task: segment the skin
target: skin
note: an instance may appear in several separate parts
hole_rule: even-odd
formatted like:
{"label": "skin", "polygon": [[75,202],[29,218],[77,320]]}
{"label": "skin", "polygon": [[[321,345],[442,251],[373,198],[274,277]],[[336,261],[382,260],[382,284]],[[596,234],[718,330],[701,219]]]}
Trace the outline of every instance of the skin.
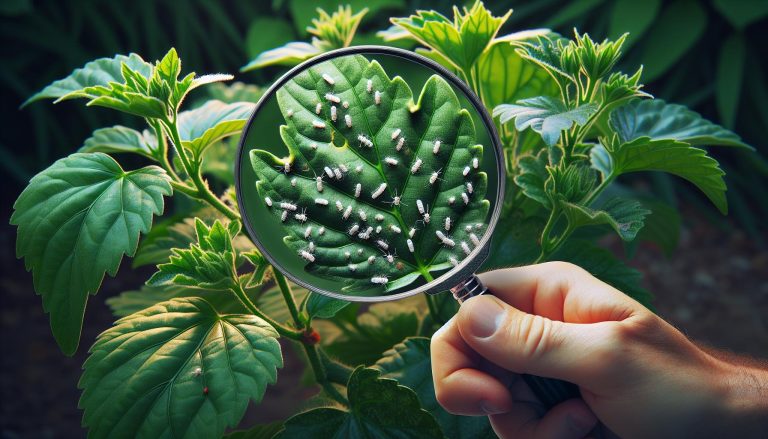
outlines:
{"label": "skin", "polygon": [[[768,438],[768,368],[754,362],[701,348],[689,340],[678,330],[627,296],[574,265],[561,262],[552,262],[531,266],[493,271],[479,276],[493,294],[479,296],[464,302],[457,315],[433,336],[431,346],[433,376],[437,399],[448,412],[461,415],[488,415],[495,432],[502,438],[584,438],[616,435],[623,438],[719,438],[723,437]],[[523,373],[566,380],[579,385],[582,397],[566,401],[545,412],[520,377]]]}

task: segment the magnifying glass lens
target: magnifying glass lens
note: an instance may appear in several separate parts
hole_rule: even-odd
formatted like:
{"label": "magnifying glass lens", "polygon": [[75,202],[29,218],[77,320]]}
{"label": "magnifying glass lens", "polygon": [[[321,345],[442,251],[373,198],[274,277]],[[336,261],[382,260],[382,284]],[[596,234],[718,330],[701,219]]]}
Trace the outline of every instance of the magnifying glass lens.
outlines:
{"label": "magnifying glass lens", "polygon": [[314,291],[351,300],[384,300],[430,290],[471,271],[482,261],[473,264],[491,234],[503,188],[501,158],[488,114],[455,77],[423,58],[370,50],[326,55],[299,66],[278,81],[260,101],[241,142],[238,170],[238,198],[247,230],[267,258],[292,280]]}

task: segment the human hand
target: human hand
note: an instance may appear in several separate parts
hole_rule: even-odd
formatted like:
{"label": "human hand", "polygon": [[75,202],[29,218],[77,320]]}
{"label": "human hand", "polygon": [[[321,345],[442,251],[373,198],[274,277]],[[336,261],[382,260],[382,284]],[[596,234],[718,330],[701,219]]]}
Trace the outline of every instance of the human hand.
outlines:
{"label": "human hand", "polygon": [[[619,437],[768,437],[768,371],[720,359],[699,348],[676,329],[632,299],[571,263],[553,262],[533,266],[498,270],[480,276],[483,282],[495,296],[485,295],[470,299],[463,304],[456,316],[433,336],[431,345],[433,377],[438,401],[449,412],[464,415],[489,415],[493,428],[501,438],[581,438],[587,436],[599,420]],[[583,399],[565,401],[543,414],[531,392],[517,374],[523,373],[560,379],[578,384]]]}

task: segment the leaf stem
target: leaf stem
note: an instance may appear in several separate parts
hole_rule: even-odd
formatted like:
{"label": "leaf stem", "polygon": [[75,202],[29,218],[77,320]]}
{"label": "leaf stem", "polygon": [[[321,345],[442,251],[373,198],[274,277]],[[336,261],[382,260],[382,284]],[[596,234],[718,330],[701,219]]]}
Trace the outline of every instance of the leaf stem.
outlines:
{"label": "leaf stem", "polygon": [[300,317],[299,311],[290,287],[285,278],[279,270],[273,269],[274,277],[290,313],[295,324],[300,329],[306,329]]}
{"label": "leaf stem", "polygon": [[550,213],[550,215],[541,234],[540,241],[541,251],[539,256],[534,263],[539,263],[545,260],[552,252],[550,249],[550,241],[549,237],[554,226],[556,222],[559,217],[559,209],[557,204],[553,204],[553,207]]}
{"label": "leaf stem", "polygon": [[214,194],[211,191],[206,183],[202,178],[199,165],[194,168],[184,149],[178,131],[175,114],[173,120],[164,120],[162,123],[166,130],[181,160],[186,172],[190,177],[197,190],[195,197],[207,202],[231,220],[240,220],[239,214],[230,208]]}
{"label": "leaf stem", "polygon": [[301,340],[303,339],[301,331],[292,329],[280,324],[273,319],[262,312],[249,298],[239,282],[236,281],[230,289],[241,303],[253,314],[264,320],[276,329],[279,334],[288,338],[295,340]]}

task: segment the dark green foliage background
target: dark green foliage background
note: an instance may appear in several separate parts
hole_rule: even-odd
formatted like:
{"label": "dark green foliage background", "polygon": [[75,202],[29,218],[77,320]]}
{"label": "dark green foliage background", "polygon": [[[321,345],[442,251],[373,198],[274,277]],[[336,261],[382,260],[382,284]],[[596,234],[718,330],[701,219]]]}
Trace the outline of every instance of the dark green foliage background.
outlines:
{"label": "dark green foliage background", "polygon": [[[292,40],[307,40],[305,29],[313,15],[315,5],[334,10],[338,1],[283,0],[265,1],[231,1],[193,0],[182,2],[138,0],[127,7],[124,3],[94,0],[54,1],[9,0],[0,5],[0,28],[3,65],[0,74],[2,112],[7,129],[0,130],[0,169],[8,178],[3,196],[10,204],[29,178],[54,160],[76,150],[93,129],[114,124],[135,125],[135,119],[102,109],[87,109],[75,101],[54,106],[38,104],[17,112],[19,104],[40,88],[93,58],[134,51],[149,59],[159,59],[171,45],[184,55],[185,69],[201,72],[235,72],[257,53]],[[748,144],[755,146],[760,154],[722,148],[714,152],[727,174],[729,203],[736,220],[748,230],[764,229],[766,222],[757,220],[768,215],[768,194],[759,189],[768,185],[768,148],[763,133],[768,123],[768,48],[761,42],[768,38],[768,9],[763,2],[747,0],[685,0],[637,2],[629,0],[574,0],[508,1],[488,0],[485,5],[497,14],[511,7],[514,12],[499,34],[545,26],[568,36],[574,26],[600,40],[635,28],[620,69],[630,71],[641,63],[652,67],[644,73],[645,90],[666,101],[684,104],[701,113],[706,118],[738,132]],[[448,14],[453,1],[437,0],[353,1],[353,10],[369,7],[354,44],[380,43],[374,32],[388,27],[389,16],[403,16],[418,8],[435,9]],[[721,219],[690,186],[660,174],[652,176],[653,191],[674,205],[682,199],[697,204],[717,222]],[[266,84],[282,70],[274,68],[239,75],[237,79],[249,83]],[[666,46],[670,40],[682,40],[679,29],[688,29],[690,44],[681,43],[678,52]],[[637,36],[639,3],[647,11],[642,35]]]}

